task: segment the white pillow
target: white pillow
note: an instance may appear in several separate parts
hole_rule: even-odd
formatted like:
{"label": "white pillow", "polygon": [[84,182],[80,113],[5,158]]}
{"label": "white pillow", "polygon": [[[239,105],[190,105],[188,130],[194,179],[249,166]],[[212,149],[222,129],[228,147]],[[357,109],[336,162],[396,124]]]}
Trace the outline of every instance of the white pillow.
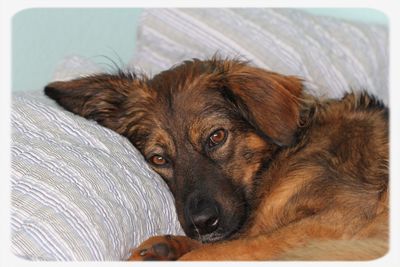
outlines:
{"label": "white pillow", "polygon": [[121,260],[128,256],[129,249],[135,247],[143,240],[153,235],[162,234],[183,234],[175,213],[173,198],[165,184],[157,174],[150,170],[140,154],[127,139],[108,129],[64,110],[40,92],[13,94],[11,115],[12,135],[12,171],[11,176],[12,188],[11,197],[12,249],[15,255],[32,260]]}
{"label": "white pillow", "polygon": [[218,51],[221,56],[242,56],[257,66],[288,75],[297,75],[306,79],[305,86],[315,94],[327,97],[341,97],[345,91],[365,89],[381,98],[384,102],[388,104],[388,29],[384,26],[352,22],[333,18],[317,16],[296,9],[248,8],[186,8],[184,9],[148,9],[143,13],[136,43],[135,58],[129,63],[133,67],[142,69],[146,72],[155,74],[184,60],[196,57],[201,59],[208,58]]}

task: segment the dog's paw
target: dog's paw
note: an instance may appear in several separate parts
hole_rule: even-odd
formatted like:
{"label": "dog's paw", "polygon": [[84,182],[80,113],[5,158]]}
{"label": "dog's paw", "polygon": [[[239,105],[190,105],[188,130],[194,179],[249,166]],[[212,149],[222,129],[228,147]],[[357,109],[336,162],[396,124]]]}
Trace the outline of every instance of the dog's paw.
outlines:
{"label": "dog's paw", "polygon": [[128,260],[131,261],[173,261],[178,259],[185,254],[191,251],[200,247],[201,243],[199,242],[184,236],[176,236],[167,235],[161,236],[152,237],[145,241],[135,249],[131,249],[131,255]]}

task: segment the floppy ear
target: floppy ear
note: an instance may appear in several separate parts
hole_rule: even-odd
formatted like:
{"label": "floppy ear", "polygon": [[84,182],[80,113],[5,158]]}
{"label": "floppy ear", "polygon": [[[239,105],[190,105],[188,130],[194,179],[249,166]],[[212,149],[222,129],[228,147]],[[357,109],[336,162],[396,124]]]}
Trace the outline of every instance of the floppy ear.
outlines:
{"label": "floppy ear", "polygon": [[45,94],[56,101],[59,105],[72,112],[88,119],[92,119],[96,121],[100,124],[117,132],[123,134],[121,127],[125,108],[124,107],[127,103],[127,98],[129,94],[137,88],[143,86],[142,82],[133,76],[124,75],[98,74],[100,75],[91,76],[68,81],[61,81],[53,82],[47,85],[44,90]]}
{"label": "floppy ear", "polygon": [[298,126],[300,118],[300,103],[299,98],[302,91],[302,84],[300,79],[292,76],[286,76],[245,65],[241,65],[237,70],[232,69],[226,73],[227,76],[228,88],[233,96],[234,101],[242,114],[253,126],[269,139],[275,143],[282,146],[290,145],[293,141],[295,132]]}

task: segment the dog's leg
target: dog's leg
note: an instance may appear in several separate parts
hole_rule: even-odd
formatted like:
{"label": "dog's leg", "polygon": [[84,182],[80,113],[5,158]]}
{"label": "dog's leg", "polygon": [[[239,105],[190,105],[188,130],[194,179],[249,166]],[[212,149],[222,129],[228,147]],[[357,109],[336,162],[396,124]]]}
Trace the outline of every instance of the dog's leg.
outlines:
{"label": "dog's leg", "polygon": [[[343,242],[347,239],[364,241],[368,242],[369,238],[372,237],[382,241],[374,248],[368,248],[375,253],[371,253],[361,256],[357,254],[358,248],[347,247],[346,256],[340,255],[336,255],[336,248],[326,249],[318,255],[318,259],[330,260],[334,259],[349,260],[370,260],[386,253],[387,247],[380,245],[384,242],[387,242],[387,235],[384,230],[382,234],[378,234],[375,228],[381,229],[380,225],[384,225],[387,229],[387,217],[383,216],[382,222],[375,227],[371,227],[367,226],[366,232],[358,228],[351,229],[350,224],[329,223],[329,216],[323,216],[304,219],[289,225],[267,235],[267,234],[216,243],[204,244],[186,237],[180,236],[171,236],[153,237],[146,241],[138,248],[133,251],[130,260],[172,260],[195,261],[242,260],[279,260],[290,259],[291,251],[299,252],[299,249],[306,248],[311,244],[316,244],[322,242],[338,240]],[[311,259],[316,255],[312,256],[306,253],[302,253],[296,257],[304,260]],[[360,236],[354,235],[357,232],[364,233]]]}
{"label": "dog's leg", "polygon": [[340,237],[337,231],[324,223],[318,222],[312,219],[305,219],[267,235],[261,235],[229,241],[206,244],[202,244],[189,238],[180,236],[170,236],[152,237],[140,245],[137,249],[133,250],[130,260],[186,260],[190,261],[207,260],[260,260],[277,259],[281,255],[291,249],[301,247],[305,245],[310,241],[317,239],[336,239]]}

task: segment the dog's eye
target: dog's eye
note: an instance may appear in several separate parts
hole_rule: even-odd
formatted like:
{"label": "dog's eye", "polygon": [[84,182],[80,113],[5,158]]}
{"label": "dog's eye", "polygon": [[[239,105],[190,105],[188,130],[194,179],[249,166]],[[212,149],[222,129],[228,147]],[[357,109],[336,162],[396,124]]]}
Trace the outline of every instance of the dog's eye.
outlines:
{"label": "dog's eye", "polygon": [[162,156],[158,155],[154,155],[150,157],[149,161],[154,165],[158,166],[162,166],[167,164],[167,160]]}
{"label": "dog's eye", "polygon": [[208,146],[211,148],[215,146],[223,143],[226,139],[227,134],[226,130],[222,129],[220,129],[215,131],[210,135],[208,143]]}

